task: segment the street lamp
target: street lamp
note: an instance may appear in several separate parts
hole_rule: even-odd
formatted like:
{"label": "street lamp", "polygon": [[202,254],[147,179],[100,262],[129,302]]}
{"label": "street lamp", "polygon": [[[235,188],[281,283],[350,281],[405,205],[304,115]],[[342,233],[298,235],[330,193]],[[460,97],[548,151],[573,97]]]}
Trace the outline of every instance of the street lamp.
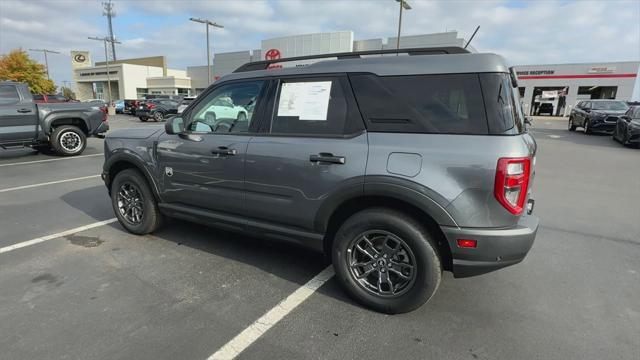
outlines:
{"label": "street lamp", "polygon": [[399,52],[400,42],[401,29],[402,19],[402,15],[403,9],[407,10],[411,10],[412,8],[411,7],[406,0],[394,0],[399,3],[399,21],[398,26],[397,45],[397,49]]}
{"label": "street lamp", "polygon": [[47,53],[51,53],[60,54],[60,52],[46,49],[28,49],[31,51],[43,52],[44,54],[46,68],[47,78],[47,79],[51,78],[49,76],[49,69],[48,62]]}
{"label": "street lamp", "polygon": [[116,40],[109,37],[101,37],[103,38],[95,37],[88,37],[88,39],[99,41],[101,41],[104,43],[105,57],[106,64],[107,82],[108,86],[109,102],[109,107],[111,107],[112,97],[110,82],[109,58],[108,56],[107,43],[114,43],[121,44],[121,42],[117,41]]}
{"label": "street lamp", "polygon": [[219,28],[223,28],[225,27],[221,25],[206,19],[192,18],[190,18],[190,21],[201,23],[205,24],[206,29],[206,33],[207,63],[207,72],[208,76],[207,85],[209,85],[211,81],[210,55],[209,34],[209,26],[211,26]]}

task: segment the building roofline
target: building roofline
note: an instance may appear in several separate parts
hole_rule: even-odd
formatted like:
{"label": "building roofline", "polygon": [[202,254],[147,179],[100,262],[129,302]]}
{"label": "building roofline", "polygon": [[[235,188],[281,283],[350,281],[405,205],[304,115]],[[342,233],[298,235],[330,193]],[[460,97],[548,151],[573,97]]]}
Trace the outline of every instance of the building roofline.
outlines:
{"label": "building roofline", "polygon": [[513,67],[517,67],[540,66],[556,66],[563,65],[561,66],[572,65],[591,65],[598,64],[596,65],[603,64],[619,64],[623,63],[628,64],[628,63],[635,64],[640,64],[640,61],[636,60],[637,61],[630,60],[628,61],[612,61],[596,62],[592,62],[570,63],[560,63],[540,64],[518,65],[514,65]]}

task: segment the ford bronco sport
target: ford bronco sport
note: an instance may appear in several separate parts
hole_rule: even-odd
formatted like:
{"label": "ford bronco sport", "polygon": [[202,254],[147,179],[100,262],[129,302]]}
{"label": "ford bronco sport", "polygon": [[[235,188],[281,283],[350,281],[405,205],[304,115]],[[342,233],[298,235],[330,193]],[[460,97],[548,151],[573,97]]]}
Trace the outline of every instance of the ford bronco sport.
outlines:
{"label": "ford bronco sport", "polygon": [[[460,48],[401,49],[410,56],[375,56],[395,51],[330,54],[320,58],[334,58],[304,66],[269,69],[273,63],[310,60],[303,57],[248,63],[213,84],[178,116],[168,119],[164,129],[145,128],[113,131],[106,137],[103,179],[111,194],[113,208],[122,226],[134,234],[148,234],[157,229],[165,216],[180,218],[226,229],[256,234],[262,238],[286,240],[322,251],[330,257],[341,285],[354,299],[380,312],[395,313],[411,311],[429,300],[439,286],[443,269],[459,278],[490,272],[522,261],[533,243],[538,225],[530,193],[534,173],[536,142],[526,130],[514,74],[496,54],[472,54]],[[245,111],[218,111],[221,102]]]}

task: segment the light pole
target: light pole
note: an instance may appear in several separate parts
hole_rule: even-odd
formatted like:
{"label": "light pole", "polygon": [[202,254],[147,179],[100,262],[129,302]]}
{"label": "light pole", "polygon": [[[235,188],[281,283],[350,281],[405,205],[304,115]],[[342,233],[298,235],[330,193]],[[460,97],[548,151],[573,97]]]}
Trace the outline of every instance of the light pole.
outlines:
{"label": "light pole", "polygon": [[403,9],[407,10],[411,10],[412,8],[411,7],[406,0],[394,0],[400,4],[399,9],[399,20],[398,27],[397,44],[397,49],[399,52],[400,42],[401,29],[402,19],[402,15]]}
{"label": "light pole", "polygon": [[207,59],[207,72],[208,78],[207,85],[210,84],[211,80],[210,53],[209,32],[209,26],[211,26],[219,28],[223,28],[225,27],[221,25],[206,19],[192,18],[190,18],[190,21],[192,21],[205,24],[206,30],[206,37]]}
{"label": "light pole", "polygon": [[108,54],[107,43],[115,43],[120,44],[121,42],[115,40],[108,37],[98,38],[100,37],[88,37],[88,39],[99,41],[102,41],[104,44],[105,54],[106,66],[107,82],[108,86],[109,102],[109,107],[111,106],[112,98],[112,96],[110,82],[109,58]]}
{"label": "light pole", "polygon": [[31,51],[43,52],[44,54],[45,63],[47,76],[47,79],[50,79],[49,73],[49,69],[48,62],[47,53],[51,53],[60,54],[60,52],[46,49],[28,49]]}

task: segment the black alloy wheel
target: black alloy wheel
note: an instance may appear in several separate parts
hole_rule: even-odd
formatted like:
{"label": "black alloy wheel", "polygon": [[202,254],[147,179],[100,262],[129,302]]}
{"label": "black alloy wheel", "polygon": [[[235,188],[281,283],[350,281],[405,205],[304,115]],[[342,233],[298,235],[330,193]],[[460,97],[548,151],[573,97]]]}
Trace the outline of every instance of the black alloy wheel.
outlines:
{"label": "black alloy wheel", "polygon": [[415,282],[416,274],[415,268],[416,262],[414,254],[406,243],[399,237],[387,231],[381,230],[369,230],[354,238],[347,251],[348,262],[351,274],[361,287],[372,294],[383,297],[396,297],[405,293]]}

